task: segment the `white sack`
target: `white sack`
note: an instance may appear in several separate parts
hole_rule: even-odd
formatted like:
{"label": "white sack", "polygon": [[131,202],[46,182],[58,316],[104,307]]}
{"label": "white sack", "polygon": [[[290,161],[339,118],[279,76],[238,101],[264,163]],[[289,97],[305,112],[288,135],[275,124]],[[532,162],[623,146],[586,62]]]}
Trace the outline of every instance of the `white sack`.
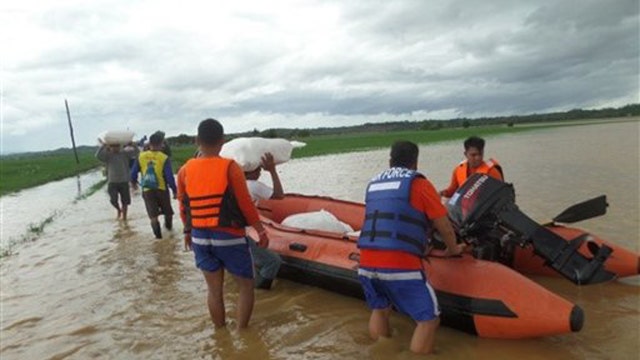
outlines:
{"label": "white sack", "polygon": [[131,131],[125,130],[112,130],[110,131],[106,131],[102,133],[98,136],[98,140],[105,144],[110,145],[123,145],[128,144],[132,142],[135,134]]}
{"label": "white sack", "polygon": [[221,157],[229,158],[235,160],[242,168],[246,172],[252,171],[258,168],[261,164],[261,159],[264,154],[268,152],[272,154],[276,164],[281,164],[290,160],[293,148],[305,146],[305,143],[283,139],[270,139],[255,137],[249,138],[237,138],[225,143],[222,148],[220,154]]}
{"label": "white sack", "polygon": [[336,218],[333,214],[322,209],[321,211],[302,213],[291,215],[284,219],[281,224],[287,226],[303,229],[318,230],[341,233],[354,232],[352,227]]}

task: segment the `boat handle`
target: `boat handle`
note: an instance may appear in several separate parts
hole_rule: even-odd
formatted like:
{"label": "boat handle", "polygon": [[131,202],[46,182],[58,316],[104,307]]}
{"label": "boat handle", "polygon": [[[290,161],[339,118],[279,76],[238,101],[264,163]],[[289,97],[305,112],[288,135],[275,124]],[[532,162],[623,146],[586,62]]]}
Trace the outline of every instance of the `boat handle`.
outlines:
{"label": "boat handle", "polygon": [[353,252],[351,252],[348,257],[349,259],[350,260],[359,262],[360,258],[360,257],[359,253]]}
{"label": "boat handle", "polygon": [[289,245],[289,249],[295,251],[302,252],[306,251],[307,247],[307,245],[298,243],[292,243],[290,244]]}

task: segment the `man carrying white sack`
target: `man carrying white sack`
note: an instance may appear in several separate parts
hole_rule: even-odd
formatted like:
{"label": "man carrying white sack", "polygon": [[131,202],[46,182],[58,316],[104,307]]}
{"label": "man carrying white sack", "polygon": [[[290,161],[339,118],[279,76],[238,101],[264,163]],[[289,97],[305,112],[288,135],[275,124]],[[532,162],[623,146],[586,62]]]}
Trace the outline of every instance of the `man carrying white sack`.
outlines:
{"label": "man carrying white sack", "polygon": [[[283,199],[283,192],[281,183],[275,168],[279,164],[289,161],[294,148],[305,146],[305,143],[278,138],[270,139],[255,137],[244,138],[240,137],[229,141],[224,144],[220,152],[220,156],[235,160],[242,168],[245,174],[248,189],[252,199],[256,203],[262,199]],[[278,254],[270,250],[257,247],[253,241],[249,241],[257,270],[255,276],[257,288],[270,289],[273,281],[277,274],[282,262]],[[273,189],[258,180],[262,168],[270,173],[272,179]]]}
{"label": "man carrying white sack", "polygon": [[[277,173],[274,158],[271,153],[265,153],[262,157],[262,164],[252,171],[245,171],[245,176],[247,180],[247,186],[252,199],[256,204],[263,199],[282,199],[284,194],[281,182]],[[254,264],[257,269],[255,276],[255,287],[261,289],[270,289],[273,281],[277,275],[282,261],[279,255],[267,248],[258,247],[256,241],[249,241],[251,252],[254,258]],[[262,169],[270,173],[273,185],[273,189],[258,180],[261,174]]]}

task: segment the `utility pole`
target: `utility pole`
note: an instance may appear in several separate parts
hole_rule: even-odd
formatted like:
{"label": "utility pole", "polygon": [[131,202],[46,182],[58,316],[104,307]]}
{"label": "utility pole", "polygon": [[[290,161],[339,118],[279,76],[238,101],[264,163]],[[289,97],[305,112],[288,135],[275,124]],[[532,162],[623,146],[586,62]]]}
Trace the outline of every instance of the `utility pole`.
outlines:
{"label": "utility pole", "polygon": [[73,149],[77,165],[78,163],[79,165],[79,160],[76,148],[75,142],[73,129],[71,120],[69,108],[68,103],[66,98],[65,100],[65,104],[68,120],[68,122],[70,133]]}

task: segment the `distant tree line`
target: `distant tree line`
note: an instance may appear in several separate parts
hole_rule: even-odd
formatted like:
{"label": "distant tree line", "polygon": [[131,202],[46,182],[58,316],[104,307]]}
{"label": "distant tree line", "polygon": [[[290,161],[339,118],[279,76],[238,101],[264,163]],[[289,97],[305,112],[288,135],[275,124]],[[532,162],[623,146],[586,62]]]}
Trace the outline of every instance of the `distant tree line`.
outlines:
{"label": "distant tree line", "polygon": [[[330,135],[359,132],[401,131],[412,130],[437,130],[445,128],[457,128],[462,127],[467,128],[473,126],[502,125],[511,127],[520,124],[542,122],[555,122],[637,116],[640,115],[640,104],[630,104],[619,108],[607,108],[592,110],[575,109],[564,112],[493,117],[467,118],[457,118],[446,120],[437,120],[427,119],[419,121],[399,121],[379,123],[366,123],[361,125],[338,127],[324,127],[305,129],[293,128],[270,128],[261,131],[255,128],[251,131],[240,133],[230,134],[228,138],[243,137],[286,138],[293,139],[321,135]],[[194,136],[182,134],[176,137],[168,137],[167,141],[172,145],[189,145],[194,143]]]}

